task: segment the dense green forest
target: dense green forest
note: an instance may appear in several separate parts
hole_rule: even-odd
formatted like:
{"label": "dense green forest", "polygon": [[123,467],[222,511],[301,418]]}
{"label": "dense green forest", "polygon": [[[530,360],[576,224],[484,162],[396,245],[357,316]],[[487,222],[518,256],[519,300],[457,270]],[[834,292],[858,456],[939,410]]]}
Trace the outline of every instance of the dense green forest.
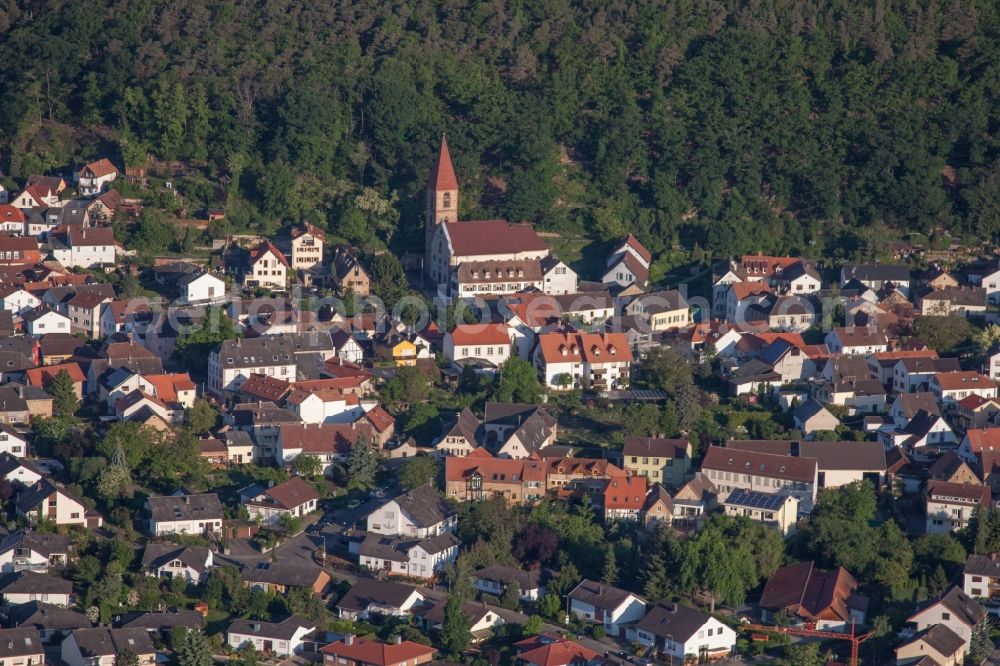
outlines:
{"label": "dense green forest", "polygon": [[276,0],[92,0],[4,1],[0,13],[3,103],[0,107],[3,171],[16,178],[95,156],[100,146],[115,148],[115,159],[136,163],[146,154],[195,166],[211,183],[223,173],[235,176],[227,197],[233,223],[270,228],[281,220],[310,219],[355,242],[418,247],[425,178],[441,132],[446,130],[463,187],[463,215],[533,220],[545,229],[607,239],[631,230],[667,261],[680,261],[703,247],[716,256],[754,250],[836,256],[876,252],[896,233],[942,231],[966,239],[990,239],[1000,231],[1000,14],[996,0],[612,0],[587,2],[580,0],[390,0],[379,2]]}

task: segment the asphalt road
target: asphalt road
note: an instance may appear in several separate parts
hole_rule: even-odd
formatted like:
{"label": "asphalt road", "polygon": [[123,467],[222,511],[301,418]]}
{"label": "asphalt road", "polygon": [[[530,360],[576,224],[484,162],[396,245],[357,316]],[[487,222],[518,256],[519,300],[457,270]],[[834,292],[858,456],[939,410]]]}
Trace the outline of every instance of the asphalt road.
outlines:
{"label": "asphalt road", "polygon": [[[272,555],[278,561],[300,558],[315,563],[315,554],[325,538],[322,533],[304,532],[280,545]],[[335,529],[351,527],[385,500],[381,499],[369,499],[354,509],[346,508],[327,513],[319,522]],[[263,554],[247,539],[230,540],[230,554],[219,557],[239,565],[249,564],[271,559],[272,554]],[[630,650],[630,645],[620,644],[611,638],[597,640],[581,635],[577,642],[603,656],[607,652],[614,653],[623,650]],[[487,606],[506,622],[520,624],[527,622],[529,616],[523,613],[491,605]],[[352,585],[365,576],[354,572],[326,566],[325,570],[337,581],[346,580]],[[439,589],[422,588],[425,597],[436,600],[446,600],[448,595],[446,591]],[[563,627],[550,623],[543,623],[543,632],[561,634],[567,631]]]}

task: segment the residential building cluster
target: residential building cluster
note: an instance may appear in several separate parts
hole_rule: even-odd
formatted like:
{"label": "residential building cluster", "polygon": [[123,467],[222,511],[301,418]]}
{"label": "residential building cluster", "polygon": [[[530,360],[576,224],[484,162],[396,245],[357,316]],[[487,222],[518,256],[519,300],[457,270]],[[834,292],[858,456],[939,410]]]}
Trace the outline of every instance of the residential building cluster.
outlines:
{"label": "residential building cluster", "polygon": [[[66,573],[79,560],[68,531],[100,529],[110,517],[72,485],[60,453],[41,456],[33,425],[60,413],[56,394],[69,386],[97,434],[122,421],[169,434],[188,424],[200,401],[209,401],[220,419],[197,438],[197,454],[209,469],[248,479],[225,487],[145,494],[128,508],[144,535],[135,545],[141,574],[199,588],[223,567],[234,567],[245,590],[320,598],[344,621],[403,617],[431,635],[445,627],[448,594],[437,585],[468,546],[460,537],[461,504],[499,498],[511,506],[531,508],[545,501],[584,504],[606,529],[633,528],[640,541],[663,530],[688,539],[719,513],[756,522],[790,539],[812,515],[824,491],[859,483],[912,500],[926,534],[960,532],[997,507],[1000,488],[1000,347],[991,348],[981,368],[915,342],[912,325],[922,317],[959,316],[986,323],[1000,299],[1000,269],[994,261],[953,274],[939,269],[917,275],[904,264],[821,265],[799,257],[742,256],[711,267],[710,302],[696,308],[683,289],[660,289],[653,254],[632,234],[611,244],[596,275],[580,277],[529,223],[460,219],[458,180],[443,136],[427,185],[424,254],[415,263],[436,302],[485,304],[485,320],[408,324],[381,311],[323,312],[290,295],[292,286],[364,300],[379,290],[372,257],[344,244],[327,246],[327,232],[307,222],[290,227],[274,238],[229,239],[209,257],[169,257],[140,268],[115,236],[111,218],[139,206],[111,188],[119,172],[107,158],[86,164],[72,180],[33,176],[0,212],[0,477],[9,487],[13,530],[0,536],[0,585],[7,628],[0,630],[0,664],[31,665],[56,652],[70,666],[111,665],[127,644],[143,664],[163,662],[164,637],[172,628],[206,626],[207,608],[126,613],[100,622],[82,612],[81,586]],[[580,424],[559,418],[558,397],[576,389],[594,404],[666,403],[666,392],[635,386],[647,354],[663,348],[695,362],[710,361],[726,401],[773,407],[782,437],[694,439],[688,432],[624,437],[586,451],[573,443]],[[739,624],[683,600],[651,599],[599,580],[584,579],[562,594],[568,619],[670,663],[722,659],[736,650]],[[980,553],[967,560],[961,584],[918,606],[896,652],[899,663],[950,666],[963,660],[1000,606],[1000,561]],[[298,614],[261,620],[248,614],[226,620],[225,643],[279,657],[312,653],[331,666],[411,666],[435,661],[436,650],[413,641],[337,634]],[[869,600],[851,571],[795,561],[772,572],[759,592],[760,622],[846,634],[869,622]],[[429,436],[398,433],[395,415],[410,416],[380,391],[408,367],[451,387],[476,378],[500,383],[512,359],[519,359],[553,403],[529,404],[491,399],[440,417]],[[540,603],[557,571],[493,563],[470,572],[479,600],[463,604],[473,641],[486,641],[513,616],[491,602],[511,592],[525,607]],[[420,455],[439,463],[441,479],[406,489],[391,485],[333,508],[318,478],[335,479],[366,446],[390,470]],[[584,641],[545,631],[512,643],[517,664],[610,666],[613,661]],[[235,334],[211,343],[193,367],[180,367],[174,355],[186,334],[227,316]],[[162,298],[129,298],[116,287],[127,276]],[[339,589],[334,565],[352,571],[350,590]],[[817,335],[829,312],[843,318]]]}

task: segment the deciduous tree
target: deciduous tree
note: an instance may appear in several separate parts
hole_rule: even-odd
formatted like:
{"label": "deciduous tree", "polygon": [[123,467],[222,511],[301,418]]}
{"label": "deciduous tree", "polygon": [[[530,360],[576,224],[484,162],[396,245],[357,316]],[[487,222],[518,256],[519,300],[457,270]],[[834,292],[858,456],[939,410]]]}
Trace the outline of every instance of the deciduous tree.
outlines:
{"label": "deciduous tree", "polygon": [[426,455],[419,455],[406,461],[399,471],[398,478],[401,487],[407,490],[411,490],[422,485],[435,482],[438,472],[438,466],[436,458]]}

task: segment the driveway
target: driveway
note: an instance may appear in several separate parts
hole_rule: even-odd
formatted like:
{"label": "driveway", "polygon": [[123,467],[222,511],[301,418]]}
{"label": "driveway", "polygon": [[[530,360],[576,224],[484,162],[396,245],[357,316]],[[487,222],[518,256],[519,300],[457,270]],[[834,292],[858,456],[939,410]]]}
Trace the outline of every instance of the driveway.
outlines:
{"label": "driveway", "polygon": [[336,509],[328,510],[323,516],[320,522],[326,524],[334,524],[338,525],[342,528],[352,527],[377,508],[389,500],[386,498],[373,498],[369,497],[363,501],[359,506],[352,508],[345,507]]}

